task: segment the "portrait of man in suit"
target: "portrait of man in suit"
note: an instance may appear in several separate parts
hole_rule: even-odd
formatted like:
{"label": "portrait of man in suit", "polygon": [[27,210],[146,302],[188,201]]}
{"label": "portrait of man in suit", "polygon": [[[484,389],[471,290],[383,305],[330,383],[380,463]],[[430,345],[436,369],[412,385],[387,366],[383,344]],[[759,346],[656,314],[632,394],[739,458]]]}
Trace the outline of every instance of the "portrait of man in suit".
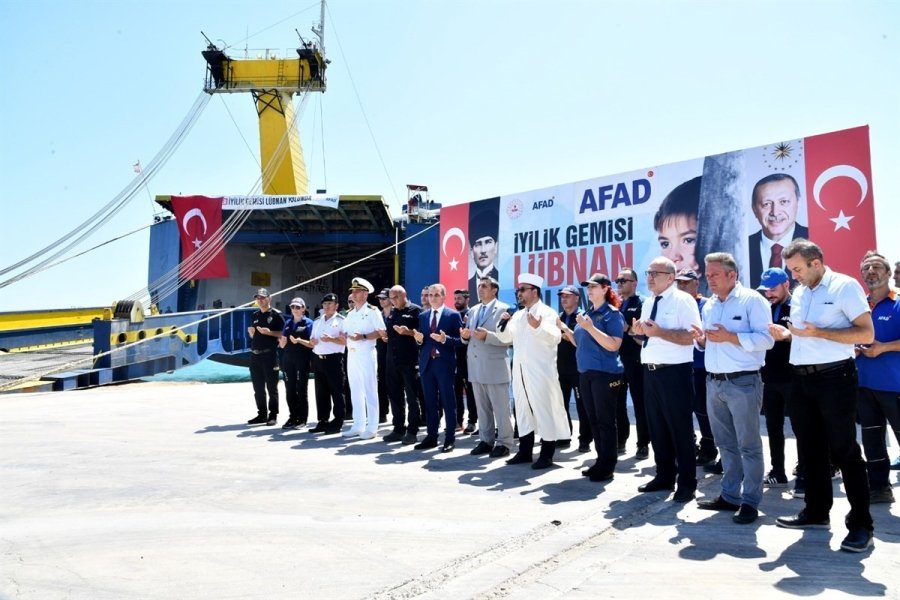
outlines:
{"label": "portrait of man in suit", "polygon": [[498,220],[499,198],[494,198],[473,203],[470,207],[468,237],[475,270],[468,282],[469,296],[476,299],[478,293],[477,288],[479,281],[486,276],[499,281],[499,275],[497,267],[498,237]]}
{"label": "portrait of man in suit", "polygon": [[774,173],[762,178],[755,184],[751,197],[753,213],[762,229],[751,235],[748,242],[750,283],[751,287],[755,288],[759,285],[762,272],[768,268],[784,268],[781,252],[795,238],[808,238],[808,228],[796,222],[801,195],[798,183],[791,175],[783,173]]}

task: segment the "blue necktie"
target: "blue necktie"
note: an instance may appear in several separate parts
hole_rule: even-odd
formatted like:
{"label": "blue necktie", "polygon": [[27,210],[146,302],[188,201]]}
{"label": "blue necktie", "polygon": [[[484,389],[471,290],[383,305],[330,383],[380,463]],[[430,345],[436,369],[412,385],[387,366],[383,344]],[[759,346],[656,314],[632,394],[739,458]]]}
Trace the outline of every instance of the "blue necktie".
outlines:
{"label": "blue necktie", "polygon": [[[656,315],[659,301],[662,299],[662,296],[657,296],[654,298],[654,302],[649,319],[650,320],[655,320]],[[643,347],[646,347],[649,341],[649,337],[643,341]]]}

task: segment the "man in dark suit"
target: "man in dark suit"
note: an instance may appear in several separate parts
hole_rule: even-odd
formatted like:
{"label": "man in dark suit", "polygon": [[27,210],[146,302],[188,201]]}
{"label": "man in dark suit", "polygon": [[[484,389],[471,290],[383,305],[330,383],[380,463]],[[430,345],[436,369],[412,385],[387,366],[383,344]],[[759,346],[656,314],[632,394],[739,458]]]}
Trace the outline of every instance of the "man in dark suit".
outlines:
{"label": "man in dark suit", "polygon": [[424,393],[427,436],[413,448],[421,450],[437,447],[437,437],[440,418],[438,408],[439,399],[444,412],[445,426],[445,436],[442,452],[453,451],[455,444],[456,410],[454,387],[456,364],[455,348],[460,344],[461,319],[458,312],[445,306],[446,288],[441,284],[434,284],[429,287],[428,297],[430,308],[421,312],[419,322],[419,330],[415,332],[415,339],[419,347],[419,371]]}
{"label": "man in dark suit", "polygon": [[792,176],[784,173],[775,173],[760,179],[753,188],[752,196],[752,210],[761,227],[761,231],[755,233],[750,236],[748,245],[749,259],[750,286],[754,288],[759,286],[762,272],[768,268],[784,268],[781,252],[794,238],[809,238],[808,227],[795,223],[801,195],[798,183]]}

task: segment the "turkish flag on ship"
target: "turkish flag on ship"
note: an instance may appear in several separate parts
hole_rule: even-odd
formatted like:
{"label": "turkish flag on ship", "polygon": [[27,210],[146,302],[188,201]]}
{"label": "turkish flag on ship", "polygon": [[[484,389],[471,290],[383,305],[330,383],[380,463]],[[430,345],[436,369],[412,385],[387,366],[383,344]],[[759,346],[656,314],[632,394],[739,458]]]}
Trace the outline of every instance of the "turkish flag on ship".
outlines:
{"label": "turkish flag on ship", "polygon": [[859,265],[866,251],[876,248],[874,208],[872,187],[868,127],[864,126],[805,138],[805,153],[807,204],[810,237],[823,251],[825,262],[831,269],[860,279]]}
{"label": "turkish flag on ship", "polygon": [[[229,274],[221,236],[222,212],[222,198],[213,198],[202,196],[192,196],[182,197],[172,196],[172,205],[179,229],[181,244],[181,255],[180,276],[184,279],[198,279],[227,278]],[[195,260],[188,260],[196,254]]]}
{"label": "turkish flag on ship", "polygon": [[[439,261],[440,259],[440,283],[444,284],[448,291],[446,302],[448,306],[453,307],[453,290],[458,289],[468,289],[469,244],[467,240],[469,217],[469,205],[466,203],[453,206],[443,207],[441,211],[440,231],[441,239]],[[477,301],[470,300],[473,304]]]}

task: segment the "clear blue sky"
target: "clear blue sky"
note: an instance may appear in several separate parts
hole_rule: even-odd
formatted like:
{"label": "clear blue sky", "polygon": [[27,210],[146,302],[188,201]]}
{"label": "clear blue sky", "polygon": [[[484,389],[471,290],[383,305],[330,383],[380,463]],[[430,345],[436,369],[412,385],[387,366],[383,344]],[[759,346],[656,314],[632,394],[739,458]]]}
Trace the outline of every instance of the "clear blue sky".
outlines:
{"label": "clear blue sky", "polygon": [[[326,22],[326,49],[330,60],[327,94],[310,100],[300,127],[314,188],[327,186],[329,192],[383,194],[398,213],[406,182],[428,184],[435,199],[449,204],[574,181],[865,124],[871,125],[873,183],[881,251],[900,261],[898,164],[900,151],[900,3],[889,1],[552,1],[394,1],[332,0]],[[317,2],[153,1],[64,2],[0,0],[0,61],[4,82],[0,105],[0,174],[3,214],[0,231],[4,267],[57,239],[107,202],[133,177],[132,163],[148,163],[187,112],[203,86],[202,31],[230,45],[233,56],[242,56],[243,48],[296,48],[295,26],[306,37],[319,12]],[[250,191],[259,175],[255,111],[249,96],[214,96],[191,135],[163,171],[131,205],[81,247],[89,247],[151,222],[154,209],[149,194],[242,194]],[[0,310],[104,305],[146,286],[148,233],[143,232],[0,291]],[[386,167],[382,167],[348,74],[353,78]],[[324,168],[319,116],[324,116]]]}

